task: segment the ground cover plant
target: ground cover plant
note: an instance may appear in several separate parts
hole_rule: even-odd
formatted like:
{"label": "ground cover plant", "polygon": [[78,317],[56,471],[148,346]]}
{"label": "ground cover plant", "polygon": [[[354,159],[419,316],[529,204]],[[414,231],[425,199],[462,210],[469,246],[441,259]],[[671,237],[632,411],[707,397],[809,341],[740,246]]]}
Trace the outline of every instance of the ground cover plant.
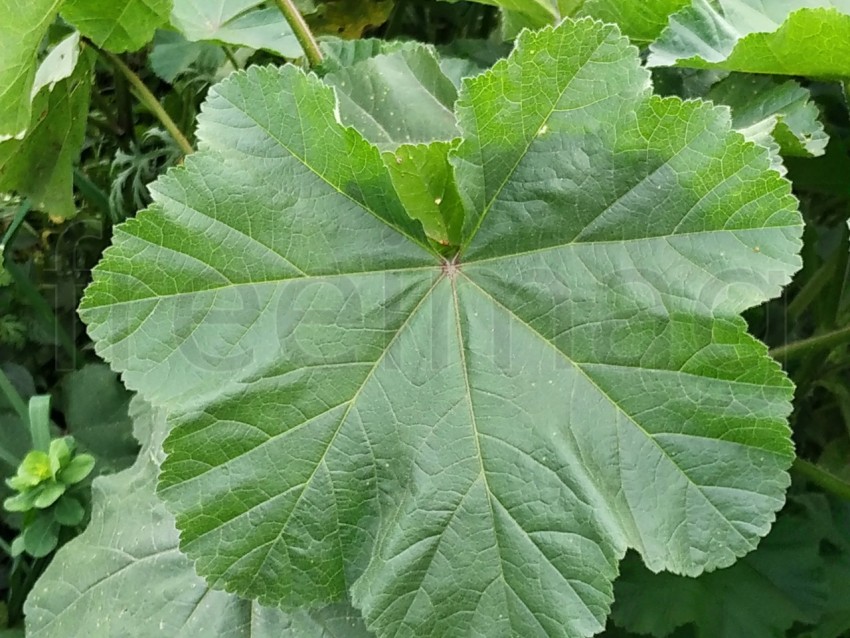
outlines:
{"label": "ground cover plant", "polygon": [[0,0],[0,102],[0,191],[4,191],[0,461],[4,470],[4,635],[77,636],[843,636],[850,630],[850,392],[848,384],[848,55],[850,4],[837,0],[728,0],[427,2],[422,0],[135,1],[45,0],[20,8]]}

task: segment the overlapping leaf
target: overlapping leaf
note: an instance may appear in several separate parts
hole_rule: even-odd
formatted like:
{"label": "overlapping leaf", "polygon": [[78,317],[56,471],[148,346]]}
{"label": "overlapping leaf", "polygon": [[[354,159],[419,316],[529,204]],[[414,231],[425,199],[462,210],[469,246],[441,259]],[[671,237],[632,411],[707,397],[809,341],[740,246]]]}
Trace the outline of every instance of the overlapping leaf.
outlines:
{"label": "overlapping leaf", "polygon": [[698,638],[739,638],[745,636],[782,636],[796,622],[812,624],[819,620],[829,591],[824,577],[824,562],[818,551],[825,530],[803,513],[785,513],[758,549],[731,567],[692,579],[666,574],[651,575],[634,557],[627,558],[616,586],[616,601],[612,616],[617,624],[637,633],[661,638],[671,635],[677,627],[693,624]]}
{"label": "overlapping leaf", "polygon": [[686,66],[700,68],[718,68],[756,73],[799,75],[832,78],[850,76],[850,0],[693,0],[692,5],[671,16],[669,26],[652,46],[648,62],[650,66]]}
{"label": "overlapping leaf", "polygon": [[262,0],[175,0],[170,21],[189,41],[216,41],[228,44],[268,50],[289,58],[296,58],[302,56],[302,50],[286,20],[277,8],[264,7]]}
{"label": "overlapping leaf", "polygon": [[344,45],[345,53],[338,49],[338,54],[349,60],[360,60],[353,64],[340,67],[325,75],[325,82],[336,88],[342,122],[355,128],[369,140],[384,150],[393,149],[404,143],[419,143],[437,140],[448,141],[458,136],[457,125],[453,108],[458,92],[450,79],[444,75],[432,51],[423,45],[391,46],[386,53],[371,49],[367,40],[365,45]]}
{"label": "overlapping leaf", "polygon": [[59,217],[71,217],[77,212],[73,197],[73,166],[78,159],[84,139],[91,87],[91,77],[94,60],[92,50],[81,55],[70,76],[51,86],[55,78],[43,77],[44,85],[34,98],[32,117],[25,137],[21,140],[8,140],[0,144],[0,192],[14,191],[32,198],[34,207]]}
{"label": "overlapping leaf", "polygon": [[445,147],[463,219],[460,256],[444,260],[412,215],[411,193],[399,193],[378,149],[339,121],[333,89],[293,68],[249,68],[213,88],[198,124],[199,152],[153,186],[155,205],[118,229],[80,309],[100,353],[147,399],[168,409],[172,427],[160,487],[182,530],[181,544],[202,575],[233,592],[289,607],[342,599],[348,590],[378,635],[587,636],[603,628],[619,558],[632,546],[652,569],[691,575],[727,565],[756,546],[783,501],[792,450],[785,421],[792,387],[762,346],[747,335],[739,312],[776,294],[798,267],[800,221],[788,183],[769,169],[768,153],[731,131],[727,113],[708,104],[653,97],[636,51],[610,25],[568,20],[556,29],[524,34],[511,57],[464,85],[456,108],[463,141]]}
{"label": "overlapping leaf", "polygon": [[710,88],[706,97],[716,103],[731,106],[733,126],[748,138],[769,148],[774,158],[777,170],[784,171],[780,155],[788,157],[814,157],[824,155],[828,138],[820,121],[818,107],[812,102],[810,92],[794,81],[779,82],[770,77],[734,74]]}
{"label": "overlapping leaf", "polygon": [[167,431],[164,414],[136,401],[133,407],[137,436],[146,443],[134,466],[116,475],[97,479],[94,485],[94,509],[89,529],[60,550],[34,588],[26,603],[27,635],[36,638],[68,638],[92,636],[166,636],[173,638],[208,636],[227,638],[363,638],[369,636],[355,612],[342,603],[317,612],[288,615],[208,588],[195,574],[191,564],[177,549],[178,535],[173,519],[155,494],[156,475],[162,458],[161,443]]}
{"label": "overlapping leaf", "polygon": [[221,47],[211,42],[191,42],[178,32],[166,30],[159,30],[154,37],[153,44],[148,60],[151,68],[157,76],[171,83],[194,67],[204,73],[211,75],[225,62],[225,53]]}
{"label": "overlapping leaf", "polygon": [[679,10],[690,4],[691,0],[644,0],[640,2],[625,2],[621,0],[586,0],[577,14],[589,16],[608,22],[616,23],[625,34],[634,40],[642,42],[650,42],[656,39],[667,25],[669,16]]}
{"label": "overlapping leaf", "polygon": [[99,46],[115,52],[135,51],[152,40],[156,28],[166,25],[173,0],[124,0],[120,2],[111,2],[107,0],[64,0],[61,9],[61,16]]}
{"label": "overlapping leaf", "polygon": [[131,466],[138,453],[138,445],[132,434],[132,424],[127,410],[132,396],[121,384],[117,376],[103,364],[90,364],[65,376],[62,383],[63,399],[63,412],[68,430],[85,452],[93,454],[97,460],[96,473],[111,473]]}
{"label": "overlapping leaf", "polygon": [[13,137],[18,138],[22,137],[30,123],[31,111],[32,89],[36,73],[39,47],[59,9],[62,0],[34,0],[23,3],[13,0],[0,0],[0,44],[0,141]]}

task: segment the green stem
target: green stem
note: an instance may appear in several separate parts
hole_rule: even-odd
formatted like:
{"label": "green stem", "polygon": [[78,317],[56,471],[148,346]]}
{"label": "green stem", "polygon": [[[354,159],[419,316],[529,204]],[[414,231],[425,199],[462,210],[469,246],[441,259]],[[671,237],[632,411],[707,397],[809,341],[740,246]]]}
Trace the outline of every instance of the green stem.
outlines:
{"label": "green stem", "polygon": [[292,0],[274,0],[277,6],[289,24],[300,44],[310,65],[314,67],[320,65],[323,60],[323,56],[316,40],[303,17],[295,6]]}
{"label": "green stem", "polygon": [[770,350],[771,356],[777,359],[789,360],[803,356],[811,352],[826,349],[850,340],[850,326],[837,330],[798,341],[779,346]]}
{"label": "green stem", "polygon": [[50,394],[31,397],[28,408],[28,420],[33,449],[48,453],[50,445],[51,436],[50,431],[51,422],[50,417]]}
{"label": "green stem", "polygon": [[4,251],[6,247],[12,243],[23,223],[31,207],[29,200],[24,200],[20,206],[11,223],[4,234],[3,238],[0,241],[0,254]]}
{"label": "green stem", "polygon": [[222,49],[226,57],[235,70],[239,70],[240,66],[234,54],[228,46],[223,45]]}
{"label": "green stem", "polygon": [[27,423],[29,419],[29,411],[27,405],[4,371],[0,367],[0,391],[24,423]]}
{"label": "green stem", "polygon": [[850,484],[829,472],[821,468],[817,465],[798,457],[794,460],[793,468],[796,472],[824,490],[838,497],[848,500],[850,500]]}
{"label": "green stem", "polygon": [[91,180],[78,168],[74,168],[73,177],[74,184],[77,189],[88,202],[104,216],[112,219],[113,223],[120,221],[115,219],[109,204],[108,196]]}
{"label": "green stem", "polygon": [[105,57],[123,75],[133,88],[138,98],[162,124],[177,143],[184,154],[191,154],[195,150],[159,101],[136,73],[131,69],[117,56],[105,50],[98,49],[99,53]]}

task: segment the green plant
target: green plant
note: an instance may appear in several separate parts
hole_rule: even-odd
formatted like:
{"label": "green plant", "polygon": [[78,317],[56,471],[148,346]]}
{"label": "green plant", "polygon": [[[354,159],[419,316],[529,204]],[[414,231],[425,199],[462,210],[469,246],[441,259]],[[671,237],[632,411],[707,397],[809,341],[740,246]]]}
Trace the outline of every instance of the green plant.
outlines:
{"label": "green plant", "polygon": [[12,556],[25,552],[37,558],[47,555],[55,549],[59,541],[61,526],[76,527],[81,523],[85,515],[84,506],[74,494],[74,488],[90,474],[94,466],[94,457],[87,454],[74,454],[74,442],[72,436],[51,440],[48,451],[34,450],[28,453],[19,466],[15,476],[7,480],[8,485],[18,493],[4,501],[6,511],[23,513],[24,517],[22,534],[12,542]]}
{"label": "green plant", "polygon": [[[850,627],[845,601],[850,565],[850,399],[848,119],[844,43],[850,8],[844,1],[652,0],[638,5],[611,0],[489,0],[482,4],[410,1],[132,2],[121,10],[87,0],[64,0],[19,17],[26,30],[0,74],[0,188],[25,199],[4,218],[9,314],[47,328],[80,370],[57,375],[31,339],[8,350],[34,371],[33,388],[6,380],[0,416],[25,425],[29,396],[56,438],[26,455],[0,446],[24,520],[5,519],[11,529],[57,528],[56,508],[67,497],[87,501],[87,489],[66,483],[73,435],[103,470],[124,470],[93,483],[91,525],[49,558],[14,558],[8,608],[12,626],[26,610],[28,635],[45,638],[98,630],[110,636],[188,634],[274,636],[590,636],[842,636]],[[80,310],[92,343],[64,321],[86,276],[69,277],[72,303],[53,303],[43,264],[84,272],[100,257]],[[50,223],[76,242],[93,229],[104,233],[71,260]],[[91,345],[138,395],[132,404],[111,371],[95,363]],[[126,434],[131,418],[142,452],[128,470],[136,448]],[[52,418],[41,395],[65,398]]]}

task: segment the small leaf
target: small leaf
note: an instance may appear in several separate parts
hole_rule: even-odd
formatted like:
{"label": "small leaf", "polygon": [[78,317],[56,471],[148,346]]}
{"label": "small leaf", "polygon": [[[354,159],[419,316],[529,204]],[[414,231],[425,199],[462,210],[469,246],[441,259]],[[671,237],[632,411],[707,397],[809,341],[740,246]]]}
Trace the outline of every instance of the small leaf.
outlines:
{"label": "small leaf", "polygon": [[42,515],[35,518],[33,522],[26,527],[22,533],[23,543],[25,551],[30,555],[36,558],[44,557],[51,553],[56,547],[58,543],[59,524],[55,523],[51,516]]}
{"label": "small leaf", "polygon": [[14,558],[20,556],[25,550],[25,543],[22,535],[17,535],[13,540],[11,544],[11,557]]}
{"label": "small leaf", "polygon": [[448,159],[452,144],[444,142],[435,142],[427,145],[404,145],[391,152],[385,152],[384,159],[396,190],[411,217],[422,222],[426,235],[442,246],[455,246],[459,245],[463,216],[462,204]]}
{"label": "small leaf", "polygon": [[17,491],[23,491],[38,484],[41,480],[28,476],[24,476],[16,475],[7,479],[6,482],[8,486]]}
{"label": "small leaf", "polygon": [[50,463],[51,472],[51,476],[55,478],[60,469],[67,464],[71,457],[74,446],[73,437],[64,437],[51,440],[48,455]]}
{"label": "small leaf", "polygon": [[28,491],[5,499],[3,505],[6,510],[10,512],[26,512],[35,508],[35,499],[38,494],[33,491]]}
{"label": "small leaf", "polygon": [[35,495],[33,501],[36,508],[45,509],[53,505],[65,492],[68,486],[64,483],[51,481],[40,485],[33,490]]}
{"label": "small leaf", "polygon": [[73,25],[85,36],[89,38],[98,46],[117,53],[137,50],[152,40],[155,30],[167,23],[172,0],[123,0],[119,2],[111,2],[107,0],[64,0],[61,7],[61,15],[65,20]]}
{"label": "small leaf", "polygon": [[692,4],[671,16],[669,25],[650,48],[648,66],[681,66],[699,68],[714,68],[743,72],[837,78],[850,77],[850,3],[844,0],[707,0],[693,0]]}
{"label": "small leaf", "polygon": [[79,454],[70,461],[61,471],[58,477],[59,481],[67,485],[71,485],[79,482],[83,480],[90,474],[94,467],[95,463],[95,458],[88,454]]}
{"label": "small leaf", "polygon": [[82,504],[76,499],[72,497],[65,497],[58,500],[53,510],[54,520],[62,525],[69,526],[75,526],[81,523],[85,515],[85,510]]}

